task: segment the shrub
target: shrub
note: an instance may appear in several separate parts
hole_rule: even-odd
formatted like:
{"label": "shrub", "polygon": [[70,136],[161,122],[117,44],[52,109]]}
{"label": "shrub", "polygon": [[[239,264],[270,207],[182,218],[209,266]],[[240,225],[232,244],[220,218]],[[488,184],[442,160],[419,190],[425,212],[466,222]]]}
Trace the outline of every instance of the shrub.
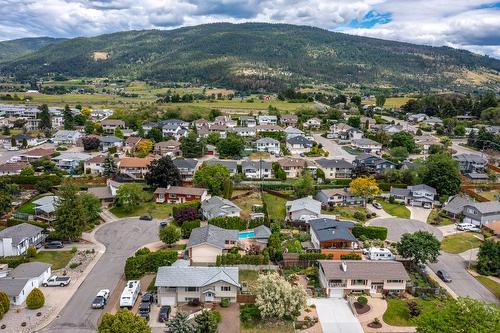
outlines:
{"label": "shrub", "polygon": [[221,307],[229,307],[230,303],[229,299],[227,298],[222,298],[220,303]]}
{"label": "shrub", "polygon": [[361,258],[358,254],[354,253],[349,253],[351,254],[342,254],[340,257],[341,260],[361,260]]}
{"label": "shrub", "polygon": [[218,217],[212,219],[208,221],[208,223],[225,229],[238,230],[245,230],[247,227],[247,222],[239,217]]}
{"label": "shrub", "polygon": [[188,303],[189,306],[199,306],[201,303],[199,299],[200,298],[195,298],[191,299]]}
{"label": "shrub", "polygon": [[244,304],[240,306],[240,320],[245,323],[251,322],[252,321],[256,321],[261,319],[260,311],[256,305],[254,304]]}
{"label": "shrub", "polygon": [[388,203],[394,204],[395,202],[395,197],[394,196],[390,196],[388,201],[390,202]]}
{"label": "shrub", "polygon": [[71,249],[71,253],[75,254],[77,251],[78,250],[77,247],[73,246]]}
{"label": "shrub", "polygon": [[0,292],[0,320],[6,312],[10,309],[10,300],[8,296],[5,292]]}
{"label": "shrub", "polygon": [[229,253],[217,257],[217,261],[216,262],[217,266],[232,265],[244,264],[253,265],[264,265],[269,263],[269,256],[265,254],[253,255],[243,255],[243,256],[238,253]]}
{"label": "shrub", "polygon": [[364,296],[360,296],[357,298],[357,302],[362,305],[367,305],[368,301],[366,297]]}
{"label": "shrub", "polygon": [[385,240],[387,237],[387,228],[383,227],[373,226],[363,226],[359,224],[357,224],[353,227],[352,231],[353,235],[357,238],[364,236],[368,239],[376,239]]}
{"label": "shrub", "polygon": [[410,318],[417,317],[421,312],[421,308],[419,304],[414,300],[412,300],[407,303]]}
{"label": "shrub", "polygon": [[145,247],[140,249],[135,252],[135,256],[143,255],[151,253],[150,249]]}
{"label": "shrub", "polygon": [[328,255],[321,253],[303,253],[299,255],[299,260],[304,260],[313,261],[318,260],[331,259],[333,255],[329,254]]}
{"label": "shrub", "polygon": [[151,272],[156,272],[159,266],[169,266],[176,261],[178,256],[177,251],[165,250],[159,250],[159,251],[142,254],[127,258],[124,271],[126,279],[129,280],[137,279],[141,277],[146,273]]}
{"label": "shrub", "polygon": [[366,215],[359,211],[355,211],[357,212],[354,212],[353,217],[357,220],[361,221],[362,222],[366,221]]}
{"label": "shrub", "polygon": [[34,288],[29,294],[26,299],[26,304],[28,309],[38,309],[42,307],[44,305],[45,299],[43,292],[39,289],[38,288]]}
{"label": "shrub", "polygon": [[31,258],[35,257],[37,253],[37,249],[33,246],[30,246],[27,250],[27,252],[26,253],[29,258]]}
{"label": "shrub", "polygon": [[218,324],[219,323],[220,323],[222,319],[220,312],[216,310],[212,310],[213,316]]}
{"label": "shrub", "polygon": [[175,216],[178,212],[178,211],[183,209],[187,207],[191,207],[196,209],[198,212],[201,206],[201,202],[199,201],[190,201],[181,204],[177,204],[172,207],[172,215]]}
{"label": "shrub", "polygon": [[81,262],[74,262],[70,264],[69,267],[70,269],[74,269],[81,265]]}
{"label": "shrub", "polygon": [[184,207],[178,210],[177,210],[175,216],[174,214],[174,218],[178,225],[180,226],[186,221],[190,221],[194,220],[199,219],[200,215],[197,209],[193,207]]}
{"label": "shrub", "polygon": [[194,228],[200,227],[201,223],[200,220],[194,220],[192,221],[187,221],[182,224],[181,228],[182,238],[189,238],[191,233]]}

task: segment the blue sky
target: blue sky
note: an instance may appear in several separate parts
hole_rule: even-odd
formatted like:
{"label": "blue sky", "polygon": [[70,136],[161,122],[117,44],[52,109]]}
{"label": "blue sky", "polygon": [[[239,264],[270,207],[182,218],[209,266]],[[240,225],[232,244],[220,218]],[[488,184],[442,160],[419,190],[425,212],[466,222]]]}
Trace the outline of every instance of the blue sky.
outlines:
{"label": "blue sky", "polygon": [[446,45],[500,58],[500,1],[468,0],[141,0],[0,0],[0,40],[39,36],[65,37],[90,36],[132,29],[167,29],[213,22],[266,22],[308,25],[351,34],[437,46]]}

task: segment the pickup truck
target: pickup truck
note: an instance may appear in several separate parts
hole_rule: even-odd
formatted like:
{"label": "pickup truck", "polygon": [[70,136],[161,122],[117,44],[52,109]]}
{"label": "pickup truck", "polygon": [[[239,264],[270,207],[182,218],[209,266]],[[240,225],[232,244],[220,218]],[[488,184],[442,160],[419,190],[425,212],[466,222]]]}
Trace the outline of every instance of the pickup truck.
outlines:
{"label": "pickup truck", "polygon": [[43,282],[42,285],[43,286],[45,287],[50,286],[59,286],[63,287],[69,285],[70,281],[71,281],[71,277],[63,277],[57,276],[53,276]]}

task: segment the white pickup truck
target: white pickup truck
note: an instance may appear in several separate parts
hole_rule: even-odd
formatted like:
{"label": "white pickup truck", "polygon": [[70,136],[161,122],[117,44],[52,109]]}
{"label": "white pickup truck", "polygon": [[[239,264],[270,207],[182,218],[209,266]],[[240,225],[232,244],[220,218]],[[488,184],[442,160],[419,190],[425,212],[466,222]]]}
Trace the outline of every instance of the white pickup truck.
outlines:
{"label": "white pickup truck", "polygon": [[71,281],[71,277],[67,277],[51,276],[49,279],[45,280],[42,284],[42,286],[46,287],[49,286],[59,286],[63,287],[69,285],[70,281]]}

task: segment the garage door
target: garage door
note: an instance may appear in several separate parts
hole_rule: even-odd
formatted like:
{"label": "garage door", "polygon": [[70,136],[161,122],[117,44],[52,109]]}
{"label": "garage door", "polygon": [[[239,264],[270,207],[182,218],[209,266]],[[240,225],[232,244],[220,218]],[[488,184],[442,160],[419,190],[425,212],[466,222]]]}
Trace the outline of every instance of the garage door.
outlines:
{"label": "garage door", "polygon": [[171,306],[175,305],[175,297],[171,296],[173,297],[161,297],[160,299],[160,303],[162,306],[165,305],[171,305]]}
{"label": "garage door", "polygon": [[329,297],[334,298],[342,298],[344,296],[343,293],[343,289],[330,289],[329,292]]}

